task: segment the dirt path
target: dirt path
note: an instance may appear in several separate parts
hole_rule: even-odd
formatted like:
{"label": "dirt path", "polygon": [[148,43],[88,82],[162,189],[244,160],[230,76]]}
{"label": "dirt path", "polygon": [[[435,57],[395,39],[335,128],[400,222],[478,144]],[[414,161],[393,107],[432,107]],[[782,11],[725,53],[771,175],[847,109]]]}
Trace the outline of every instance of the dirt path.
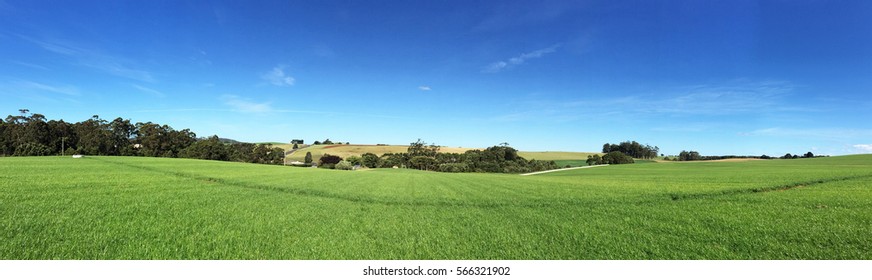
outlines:
{"label": "dirt path", "polygon": [[598,165],[586,166],[578,167],[566,168],[549,170],[536,172],[521,174],[519,175],[524,176],[533,175],[545,173],[563,171],[578,169],[589,168],[597,167],[608,166],[608,164],[604,164],[602,165]]}

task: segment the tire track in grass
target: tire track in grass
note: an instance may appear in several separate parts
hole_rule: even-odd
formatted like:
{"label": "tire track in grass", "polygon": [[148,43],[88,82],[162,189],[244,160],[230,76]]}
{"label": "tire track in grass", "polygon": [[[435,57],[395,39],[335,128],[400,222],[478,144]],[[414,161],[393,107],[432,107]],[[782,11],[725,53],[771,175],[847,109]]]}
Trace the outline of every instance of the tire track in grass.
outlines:
{"label": "tire track in grass", "polygon": [[784,191],[827,183],[860,179],[872,178],[872,175],[856,175],[854,176],[847,176],[821,179],[798,182],[783,185],[753,188],[747,189],[740,189],[726,190],[719,192],[688,194],[682,194],[670,193],[669,197],[674,201],[692,199],[700,199],[713,198],[733,195],[755,193],[761,193],[777,191]]}
{"label": "tire track in grass", "polygon": [[[569,206],[576,207],[596,207],[613,205],[623,203],[643,204],[652,203],[663,203],[663,195],[655,195],[647,197],[641,197],[601,200],[586,200],[570,198],[550,201],[534,200],[522,203],[514,202],[502,202],[498,201],[481,203],[477,203],[455,200],[440,200],[426,201],[414,200],[404,201],[375,199],[370,197],[351,196],[315,190],[272,186],[234,180],[230,180],[145,166],[91,157],[89,158],[99,161],[161,174],[169,175],[209,183],[242,188],[270,191],[309,197],[327,198],[357,203],[375,204],[389,206],[417,206],[450,207],[497,208],[513,207],[526,208],[563,207]],[[723,190],[719,192],[682,194],[670,193],[666,196],[672,201],[714,198],[743,194],[790,190],[798,188],[833,182],[859,179],[872,178],[872,174],[864,175],[846,176],[805,181],[782,185],[744,189]]]}
{"label": "tire track in grass", "polygon": [[340,200],[357,203],[375,204],[389,206],[422,206],[445,207],[499,208],[504,207],[537,208],[555,206],[592,206],[606,203],[580,203],[576,200],[561,202],[557,201],[547,204],[540,202],[533,201],[530,203],[510,203],[506,202],[474,203],[454,200],[452,201],[443,200],[429,201],[426,202],[418,200],[402,201],[373,199],[368,197],[348,196],[322,191],[272,186],[234,180],[230,180],[175,171],[171,171],[157,168],[91,157],[91,159],[117,165],[140,170],[183,178],[208,183],[243,188],[277,192],[309,197],[314,197]]}

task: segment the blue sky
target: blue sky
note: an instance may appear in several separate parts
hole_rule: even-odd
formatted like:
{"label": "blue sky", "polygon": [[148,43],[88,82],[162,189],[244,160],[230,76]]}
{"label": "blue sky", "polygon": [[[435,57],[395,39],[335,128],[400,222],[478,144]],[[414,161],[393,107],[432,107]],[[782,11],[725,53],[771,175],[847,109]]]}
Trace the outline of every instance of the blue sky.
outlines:
{"label": "blue sky", "polygon": [[0,113],[4,116],[25,108],[53,119],[79,122],[96,114],[107,120],[122,116],[136,122],[151,121],[194,130],[199,136],[217,135],[244,141],[335,140],[356,143],[405,144],[419,139],[445,146],[484,147],[506,142],[522,150],[598,151],[603,143],[633,140],[659,146],[666,155],[694,149],[703,154],[778,155],[811,151],[818,154],[872,153],[872,1],[316,1],[0,1]]}

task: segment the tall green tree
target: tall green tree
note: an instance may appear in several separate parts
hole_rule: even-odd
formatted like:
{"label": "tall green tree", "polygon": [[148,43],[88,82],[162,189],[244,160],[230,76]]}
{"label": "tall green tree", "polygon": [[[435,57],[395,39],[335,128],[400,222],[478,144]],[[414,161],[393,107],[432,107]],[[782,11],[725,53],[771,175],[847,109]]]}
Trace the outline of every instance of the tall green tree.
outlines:
{"label": "tall green tree", "polygon": [[107,128],[107,122],[99,117],[98,115],[94,115],[91,119],[81,122],[75,124],[76,129],[76,133],[79,137],[77,145],[79,153],[90,155],[110,155],[110,147],[112,146],[111,137]]}
{"label": "tall green tree", "polygon": [[52,149],[54,154],[67,154],[66,150],[75,151],[75,145],[78,141],[78,137],[74,129],[73,125],[62,120],[57,121],[51,120],[47,122],[51,140],[49,145]]}
{"label": "tall green tree", "polygon": [[9,138],[11,129],[11,125],[7,124],[4,120],[0,119],[0,156],[10,155],[14,152],[10,150],[11,143]]}
{"label": "tall green tree", "polygon": [[378,167],[378,165],[379,157],[376,155],[372,153],[366,153],[361,156],[362,164],[364,166],[370,168],[374,168]]}
{"label": "tall green tree", "polygon": [[198,140],[180,151],[179,157],[211,160],[215,160],[226,161],[230,160],[230,147],[222,143],[216,135],[203,139]]}
{"label": "tall green tree", "polygon": [[643,145],[635,141],[625,141],[618,144],[614,144],[606,143],[603,145],[602,152],[607,153],[614,151],[619,151],[634,158],[639,158],[648,159],[656,157],[659,153],[659,147],[647,145]]}
{"label": "tall green tree", "polygon": [[681,161],[691,161],[702,160],[702,156],[696,151],[684,151],[684,150],[679,153],[678,160]]}
{"label": "tall green tree", "polygon": [[435,157],[441,147],[434,144],[428,145],[419,138],[416,142],[410,143],[409,147],[407,148],[407,152],[410,157],[422,156],[429,157]]}
{"label": "tall green tree", "polygon": [[128,156],[135,155],[135,150],[133,147],[132,141],[136,134],[136,126],[131,123],[129,119],[123,119],[119,117],[108,123],[108,126],[111,144],[110,155],[121,155]]}
{"label": "tall green tree", "polygon": [[319,162],[319,167],[333,168],[333,166],[343,160],[341,157],[335,155],[325,154],[320,157]]}
{"label": "tall green tree", "polygon": [[619,151],[612,151],[601,157],[603,164],[630,164],[635,162],[632,157],[623,153]]}
{"label": "tall green tree", "polygon": [[255,144],[238,142],[230,144],[228,149],[229,155],[231,161],[243,162],[254,163],[255,161],[254,152]]}
{"label": "tall green tree", "polygon": [[596,154],[592,155],[588,155],[586,162],[589,165],[598,165],[603,164],[602,159],[599,154]]}
{"label": "tall green tree", "polygon": [[138,132],[138,136],[136,139],[137,144],[140,144],[140,148],[139,153],[144,156],[154,157],[158,157],[164,154],[164,150],[167,145],[163,143],[169,142],[168,133],[161,125],[150,122],[142,123],[140,122],[136,124],[136,129]]}

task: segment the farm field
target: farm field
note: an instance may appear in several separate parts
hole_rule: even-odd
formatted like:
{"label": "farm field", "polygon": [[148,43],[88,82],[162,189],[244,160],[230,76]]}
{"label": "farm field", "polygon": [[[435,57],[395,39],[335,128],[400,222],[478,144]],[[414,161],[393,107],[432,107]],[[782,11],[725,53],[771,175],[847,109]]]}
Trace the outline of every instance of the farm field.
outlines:
{"label": "farm field", "polygon": [[555,160],[557,166],[562,167],[568,166],[573,167],[587,166],[588,165],[586,161],[587,160]]}
{"label": "farm field", "polygon": [[17,157],[0,159],[0,259],[872,259],[872,154],[809,159],[616,165],[535,175],[438,173],[401,169],[377,169],[358,172],[182,159],[123,157]]}

